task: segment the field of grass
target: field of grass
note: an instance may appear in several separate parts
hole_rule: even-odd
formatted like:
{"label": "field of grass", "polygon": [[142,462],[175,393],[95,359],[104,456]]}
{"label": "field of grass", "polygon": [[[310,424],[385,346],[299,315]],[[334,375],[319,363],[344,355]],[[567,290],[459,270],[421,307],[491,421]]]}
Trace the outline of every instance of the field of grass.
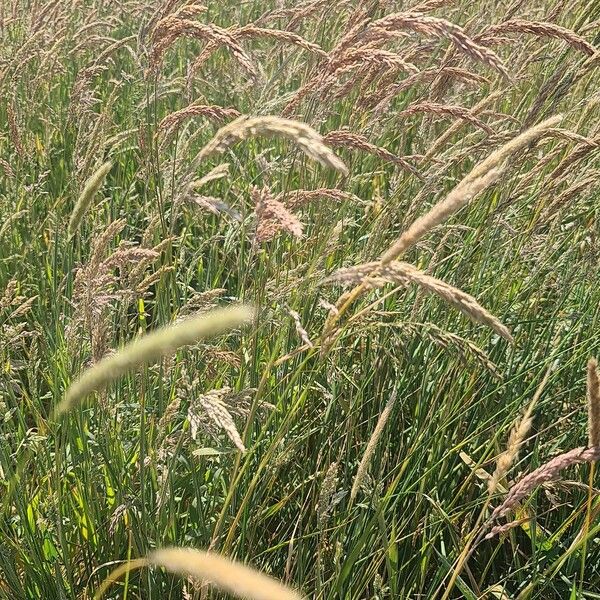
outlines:
{"label": "field of grass", "polygon": [[600,393],[594,356],[600,355],[600,4],[597,0],[241,0],[0,0],[0,599],[224,599],[228,592],[266,599],[284,598],[260,583],[256,592],[242,590],[246,579],[212,557],[189,554],[192,570],[154,550],[174,546],[209,551],[252,567],[312,600],[600,598],[600,481],[594,461],[600,456]]}

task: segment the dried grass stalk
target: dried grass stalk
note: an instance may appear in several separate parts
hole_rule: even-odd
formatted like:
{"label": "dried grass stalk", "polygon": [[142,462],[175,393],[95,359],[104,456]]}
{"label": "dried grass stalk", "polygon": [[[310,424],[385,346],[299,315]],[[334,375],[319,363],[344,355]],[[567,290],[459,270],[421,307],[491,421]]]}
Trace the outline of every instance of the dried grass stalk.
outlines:
{"label": "dried grass stalk", "polygon": [[68,235],[71,236],[77,231],[85,213],[89,207],[102,185],[108,173],[112,167],[112,162],[107,161],[97,169],[91,177],[87,181],[75,205],[68,224]]}
{"label": "dried grass stalk", "polygon": [[304,344],[309,348],[315,347],[309,336],[308,333],[302,324],[300,316],[298,312],[288,307],[287,310],[290,315],[294,321],[296,332]]}
{"label": "dried grass stalk", "polygon": [[490,169],[480,177],[473,179],[469,175],[458,184],[443,201],[435,205],[429,212],[415,220],[412,224],[401,236],[381,257],[381,263],[385,265],[396,259],[417,243],[423,236],[445,221],[498,179],[502,172],[502,168],[496,167]]}
{"label": "dried grass stalk", "polygon": [[369,142],[365,136],[345,130],[329,131],[324,137],[324,142],[332,147],[354,149],[360,150],[376,156],[384,160],[400,166],[415,175],[420,176],[417,170],[403,158],[395,155],[386,149]]}
{"label": "dried grass stalk", "polygon": [[548,119],[524,132],[495,151],[486,159],[474,167],[470,173],[457,185],[443,201],[437,204],[426,214],[418,218],[382,256],[381,261],[384,265],[395,259],[420,240],[423,236],[470,202],[476,196],[496,181],[502,172],[505,161],[513,154],[544,136],[547,129],[554,127],[563,117],[556,116]]}
{"label": "dried grass stalk", "polygon": [[591,448],[578,447],[557,456],[531,473],[524,477],[510,489],[508,494],[503,503],[494,510],[490,519],[497,519],[502,517],[507,514],[510,510],[540,485],[557,478],[562,470],[576,464],[589,463],[597,461],[600,457],[600,447],[596,446]]}
{"label": "dried grass stalk", "polygon": [[513,339],[508,329],[492,314],[479,304],[475,298],[461,290],[443,281],[426,274],[408,263],[397,261],[393,261],[384,265],[377,262],[367,263],[353,267],[340,269],[324,281],[326,283],[335,282],[361,284],[366,289],[370,287],[376,287],[389,283],[405,286],[414,283],[427,292],[437,295],[474,321],[487,326],[512,343]]}
{"label": "dried grass stalk", "polygon": [[530,406],[518,423],[512,429],[510,433],[506,449],[498,458],[495,470],[488,483],[488,490],[491,495],[498,488],[498,484],[505,476],[517,458],[520,447],[527,435],[531,427],[533,420],[531,413],[532,406]]}
{"label": "dried grass stalk", "polygon": [[295,143],[307,156],[323,165],[334,169],[346,175],[348,174],[348,169],[341,160],[325,144],[323,137],[308,125],[299,121],[284,119],[274,116],[267,116],[251,117],[243,115],[220,129],[215,136],[201,151],[198,156],[198,161],[214,154],[221,153],[237,142],[258,136],[273,137],[282,137]]}
{"label": "dried grass stalk", "polygon": [[600,446],[600,379],[598,371],[598,364],[596,358],[590,358],[587,367],[587,390],[588,412],[588,433],[589,439],[588,443],[590,447],[596,447]]}
{"label": "dried grass stalk", "polygon": [[493,135],[494,131],[485,123],[473,115],[469,109],[461,106],[441,104],[432,102],[420,102],[410,105],[396,116],[401,117],[422,113],[444,116],[448,116],[465,121],[483,130],[489,135]]}
{"label": "dried grass stalk", "polygon": [[150,563],[182,576],[203,580],[237,597],[255,600],[301,600],[302,596],[297,592],[273,579],[249,567],[216,554],[187,548],[165,548],[153,552],[147,557]]}
{"label": "dried grass stalk", "polygon": [[506,450],[499,457],[497,461],[495,470],[488,482],[488,491],[491,496],[500,487],[500,482],[506,475],[516,460],[521,446],[531,428],[533,411],[539,400],[548,381],[553,370],[553,365],[550,365],[547,370],[530,403],[518,424],[515,425],[511,431]]}
{"label": "dried grass stalk", "polygon": [[363,36],[367,41],[380,38],[383,32],[391,33],[401,30],[409,30],[429,36],[449,39],[460,52],[473,59],[488,65],[508,78],[508,72],[501,60],[494,52],[478,43],[467,35],[461,27],[447,20],[423,15],[418,13],[402,12],[388,15],[372,23]]}
{"label": "dried grass stalk", "polygon": [[254,310],[244,305],[215,310],[171,326],[164,327],[126,345],[119,351],[104,358],[82,374],[80,378],[70,386],[64,398],[56,408],[56,414],[59,415],[67,411],[74,405],[93,392],[104,389],[108,384],[126,373],[148,364],[155,362],[164,357],[172,354],[181,347],[196,343],[200,340],[220,334],[251,321],[254,316]]}
{"label": "dried grass stalk", "polygon": [[217,180],[229,176],[229,163],[221,163],[209,171],[209,172],[198,179],[192,182],[191,187],[196,190],[200,189],[209,182]]}
{"label": "dried grass stalk", "polygon": [[392,412],[397,396],[397,392],[395,388],[378,419],[374,430],[368,442],[367,446],[359,464],[353,483],[350,496],[350,501],[354,502],[366,475],[372,458],[380,438]]}
{"label": "dried grass stalk", "polygon": [[168,133],[180,125],[186,119],[196,116],[202,116],[220,122],[230,119],[240,117],[240,112],[233,108],[227,108],[216,105],[207,105],[196,103],[193,104],[172,113],[163,118],[159,124],[158,129],[159,133]]}
{"label": "dried grass stalk", "polygon": [[297,217],[288,210],[285,205],[273,198],[269,189],[265,187],[261,190],[255,186],[252,191],[252,197],[255,204],[255,215],[257,223],[256,228],[256,240],[259,244],[271,240],[281,231],[285,231],[301,239],[303,230],[302,224]]}
{"label": "dried grass stalk", "polygon": [[535,21],[531,21],[523,19],[510,19],[503,22],[490,28],[485,32],[484,38],[487,42],[488,37],[495,37],[509,32],[522,33],[527,33],[543,37],[548,37],[564,41],[571,46],[589,56],[594,55],[597,49],[583,38],[571,30],[567,28],[549,22]]}
{"label": "dried grass stalk", "polygon": [[120,578],[134,570],[151,566],[161,567],[173,573],[196,580],[207,582],[232,595],[250,600],[302,600],[303,596],[294,590],[270,577],[238,562],[233,561],[214,553],[187,548],[172,547],[160,549],[150,553],[147,557],[131,560],[113,570],[100,586],[94,596],[94,600],[100,600],[111,586]]}
{"label": "dried grass stalk", "polygon": [[231,414],[228,410],[223,398],[231,394],[232,390],[228,387],[209,391],[196,397],[191,401],[188,413],[188,419],[190,423],[191,438],[196,439],[198,430],[201,426],[202,421],[198,413],[200,410],[215,424],[217,428],[224,431],[229,438],[241,452],[245,452],[246,449]]}

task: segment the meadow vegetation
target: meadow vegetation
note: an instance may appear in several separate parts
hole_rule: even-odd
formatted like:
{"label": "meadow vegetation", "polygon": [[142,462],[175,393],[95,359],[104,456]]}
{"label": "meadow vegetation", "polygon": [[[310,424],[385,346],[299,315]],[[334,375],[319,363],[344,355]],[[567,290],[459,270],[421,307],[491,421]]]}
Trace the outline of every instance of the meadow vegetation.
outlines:
{"label": "meadow vegetation", "polygon": [[251,0],[0,0],[0,598],[11,600],[210,598],[300,599],[451,599],[600,598],[600,381],[595,356],[600,354],[600,5],[597,0]]}

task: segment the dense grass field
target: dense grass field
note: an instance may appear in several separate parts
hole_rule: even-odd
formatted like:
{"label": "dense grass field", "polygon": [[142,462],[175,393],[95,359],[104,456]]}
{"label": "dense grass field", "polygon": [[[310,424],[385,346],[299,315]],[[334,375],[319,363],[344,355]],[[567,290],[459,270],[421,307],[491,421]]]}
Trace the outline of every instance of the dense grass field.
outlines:
{"label": "dense grass field", "polygon": [[[302,0],[221,0],[0,0],[0,599],[225,598],[228,592],[267,599],[288,597],[234,571],[243,562],[309,599],[600,599],[600,477],[594,463],[600,456],[600,388],[593,356],[600,355],[600,8],[599,0]],[[153,551],[172,546],[207,550],[237,562],[214,566],[210,556],[189,554],[190,568]]]}

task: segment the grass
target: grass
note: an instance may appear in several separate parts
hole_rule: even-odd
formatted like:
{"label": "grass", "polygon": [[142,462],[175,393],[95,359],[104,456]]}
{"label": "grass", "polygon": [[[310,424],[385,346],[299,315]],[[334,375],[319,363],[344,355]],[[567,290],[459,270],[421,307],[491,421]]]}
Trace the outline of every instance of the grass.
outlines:
{"label": "grass", "polygon": [[[312,598],[600,598],[600,503],[595,465],[576,466],[532,493],[500,523],[524,520],[505,534],[484,540],[481,528],[515,482],[561,453],[587,444],[586,365],[600,348],[598,188],[600,126],[598,2],[584,0],[517,2],[416,2],[210,3],[85,0],[72,3],[16,0],[0,6],[0,568],[0,599],[90,599],[101,588],[105,598],[218,598],[220,592],[147,566],[155,550],[175,546],[211,551],[250,565]],[[323,283],[338,270],[378,260],[414,222],[447,196],[478,165],[517,135],[557,114],[564,116],[549,135],[516,152],[475,197],[420,231],[400,259],[472,297],[511,332],[513,343],[414,284],[391,283],[361,292],[351,304],[340,294],[353,288]],[[82,374],[129,343],[193,315],[242,302],[258,311],[253,324],[187,347],[171,346],[152,355],[157,362],[126,372],[58,419],[56,411]],[[547,374],[517,459],[490,498],[487,477]],[[269,138],[245,131],[210,155],[206,148],[239,113],[280,128],[284,118],[306,123]],[[376,20],[411,8],[426,15],[385,20],[387,31],[406,34],[380,40]],[[158,126],[164,118],[193,104],[236,110],[193,109],[166,132]],[[301,204],[295,191],[323,188],[345,191]],[[201,64],[194,61],[216,39],[217,47]],[[102,588],[114,568],[124,577]],[[224,162],[212,180],[199,180]]]}

